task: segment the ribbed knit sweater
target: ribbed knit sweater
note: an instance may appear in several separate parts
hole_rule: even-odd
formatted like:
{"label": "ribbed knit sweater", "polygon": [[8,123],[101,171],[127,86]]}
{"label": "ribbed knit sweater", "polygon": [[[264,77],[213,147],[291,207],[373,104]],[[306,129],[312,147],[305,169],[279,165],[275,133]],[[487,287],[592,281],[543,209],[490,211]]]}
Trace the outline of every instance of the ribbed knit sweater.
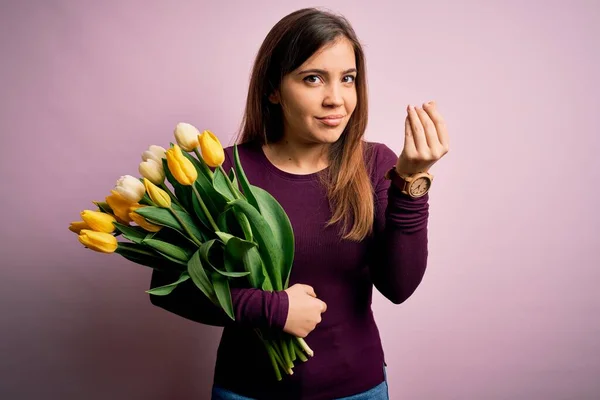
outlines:
{"label": "ribbed knit sweater", "polygon": [[[327,311],[322,314],[322,322],[304,339],[316,354],[306,362],[296,361],[293,376],[283,375],[282,381],[276,381],[267,352],[252,328],[258,327],[281,331],[286,323],[288,311],[288,297],[285,291],[268,292],[257,289],[232,288],[232,298],[236,320],[232,320],[219,308],[213,305],[189,279],[167,296],[151,296],[152,303],[178,315],[200,323],[224,327],[217,355],[214,379],[215,384],[245,396],[257,399],[280,400],[321,400],[339,398],[363,392],[384,381],[383,366],[386,362],[378,328],[371,309],[373,286],[395,305],[404,302],[415,290],[422,280],[426,268],[428,251],[427,225],[429,212],[428,195],[413,200],[384,178],[384,173],[396,163],[397,157],[389,147],[381,143],[367,142],[365,148],[365,160],[373,188],[375,213],[373,234],[361,242],[340,239],[340,224],[324,227],[332,214],[325,189],[319,182],[318,173],[299,175],[280,170],[266,157],[260,145],[249,143],[238,145],[241,162],[250,182],[270,192],[282,206],[290,219],[295,237],[295,255],[289,285],[300,283],[312,286],[318,298],[327,303]],[[151,288],[175,281],[179,275],[155,270],[152,275]],[[227,173],[233,164],[233,148],[228,146],[223,166]]]}

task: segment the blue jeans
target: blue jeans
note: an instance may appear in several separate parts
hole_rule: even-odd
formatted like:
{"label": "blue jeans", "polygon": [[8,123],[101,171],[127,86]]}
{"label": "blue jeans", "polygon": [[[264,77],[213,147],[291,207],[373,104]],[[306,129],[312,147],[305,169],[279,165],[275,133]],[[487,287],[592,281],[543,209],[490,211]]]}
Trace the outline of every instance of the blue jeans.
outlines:
{"label": "blue jeans", "polygon": [[[336,399],[339,400],[389,400],[386,368],[384,365],[384,382],[364,392],[347,397]],[[223,388],[217,386],[213,386],[211,400],[256,400],[251,398],[239,395]]]}

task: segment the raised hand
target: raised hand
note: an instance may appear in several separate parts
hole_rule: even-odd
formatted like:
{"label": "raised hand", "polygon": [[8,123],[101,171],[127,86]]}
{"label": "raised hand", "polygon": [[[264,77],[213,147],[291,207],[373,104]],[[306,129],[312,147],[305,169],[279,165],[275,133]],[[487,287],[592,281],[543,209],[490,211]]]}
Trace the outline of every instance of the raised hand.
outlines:
{"label": "raised hand", "polygon": [[401,153],[396,164],[396,169],[399,174],[413,174],[419,172],[425,172],[449,151],[449,140],[446,125],[433,100],[423,104],[423,107],[414,107],[410,104],[407,108],[408,115],[405,120],[405,138],[403,151]]}

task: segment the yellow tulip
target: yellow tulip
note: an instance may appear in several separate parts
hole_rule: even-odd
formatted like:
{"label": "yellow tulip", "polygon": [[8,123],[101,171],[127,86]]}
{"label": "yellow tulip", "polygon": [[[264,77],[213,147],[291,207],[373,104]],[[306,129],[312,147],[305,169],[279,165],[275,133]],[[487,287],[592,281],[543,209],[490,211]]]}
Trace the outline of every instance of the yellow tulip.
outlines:
{"label": "yellow tulip", "polygon": [[178,145],[186,152],[190,152],[199,146],[198,141],[199,130],[194,126],[188,123],[181,122],[176,125],[176,127],[174,131],[174,135]]}
{"label": "yellow tulip", "polygon": [[124,175],[119,178],[116,183],[114,190],[118,192],[124,198],[131,203],[137,203],[143,198],[145,191],[144,185],[136,178],[130,175]]}
{"label": "yellow tulip", "polygon": [[111,190],[111,195],[106,197],[105,199],[109,206],[112,210],[115,216],[120,223],[127,224],[131,223],[131,219],[129,216],[129,208],[133,203],[132,203],[123,197],[115,190]]}
{"label": "yellow tulip", "polygon": [[99,211],[85,210],[81,212],[82,220],[93,230],[100,232],[110,233],[114,231],[115,227],[112,223],[117,221],[112,215]]}
{"label": "yellow tulip", "polygon": [[167,192],[155,185],[149,180],[146,178],[144,178],[144,183],[146,191],[151,200],[158,206],[164,208],[169,208],[171,205],[171,201],[170,197]]}
{"label": "yellow tulip", "polygon": [[118,246],[117,238],[109,233],[103,232],[99,232],[92,230],[83,229],[80,233],[78,238],[81,243],[85,246],[95,251],[106,253],[113,253]]}
{"label": "yellow tulip", "polygon": [[73,223],[72,221],[68,229],[77,234],[79,234],[82,229],[91,229],[87,224],[85,221],[74,221]]}
{"label": "yellow tulip", "polygon": [[165,177],[165,173],[162,165],[152,159],[149,159],[140,163],[138,169],[142,177],[149,179],[153,184],[159,185],[164,182]]}
{"label": "yellow tulip", "polygon": [[135,204],[130,207],[130,211],[129,215],[132,220],[138,225],[147,231],[152,232],[158,232],[163,226],[153,224],[148,221],[141,215],[134,211],[141,207],[145,207],[145,205]]}
{"label": "yellow tulip", "polygon": [[180,147],[176,143],[174,146],[166,151],[167,162],[169,170],[173,176],[180,184],[188,186],[192,185],[197,178],[197,172],[195,167],[191,161],[183,155]]}
{"label": "yellow tulip", "polygon": [[202,157],[208,166],[215,168],[223,164],[225,157],[224,150],[219,140],[211,131],[205,130],[202,134],[198,136],[199,144],[201,149]]}

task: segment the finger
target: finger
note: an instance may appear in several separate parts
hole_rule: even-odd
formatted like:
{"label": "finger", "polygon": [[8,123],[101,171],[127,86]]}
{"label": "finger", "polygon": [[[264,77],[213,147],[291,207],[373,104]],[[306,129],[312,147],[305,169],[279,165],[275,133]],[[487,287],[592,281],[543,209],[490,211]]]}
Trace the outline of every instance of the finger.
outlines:
{"label": "finger", "polygon": [[322,302],[322,309],[321,313],[324,313],[327,309],[327,304],[324,302]]}
{"label": "finger", "polygon": [[428,150],[427,140],[426,139],[424,129],[420,121],[420,119],[416,111],[414,106],[409,105],[408,112],[408,116],[412,131],[416,148],[419,153],[425,154]]}
{"label": "finger", "polygon": [[[416,109],[421,123],[424,128],[425,135],[429,149],[433,149],[438,148],[442,145],[439,140],[435,125],[430,117],[424,108],[419,107]],[[425,107],[425,104],[422,106]]]}
{"label": "finger", "polygon": [[415,144],[414,137],[408,116],[407,116],[405,120],[405,138],[403,152],[410,158],[414,158],[418,153]]}
{"label": "finger", "polygon": [[435,125],[439,141],[444,148],[447,149],[449,145],[449,138],[447,130],[445,121],[442,116],[437,109],[437,105],[435,101],[431,101],[423,108],[427,113]]}
{"label": "finger", "polygon": [[312,287],[308,285],[304,285],[304,287],[305,293],[309,294],[311,296],[316,298],[317,297],[315,292],[313,288]]}

